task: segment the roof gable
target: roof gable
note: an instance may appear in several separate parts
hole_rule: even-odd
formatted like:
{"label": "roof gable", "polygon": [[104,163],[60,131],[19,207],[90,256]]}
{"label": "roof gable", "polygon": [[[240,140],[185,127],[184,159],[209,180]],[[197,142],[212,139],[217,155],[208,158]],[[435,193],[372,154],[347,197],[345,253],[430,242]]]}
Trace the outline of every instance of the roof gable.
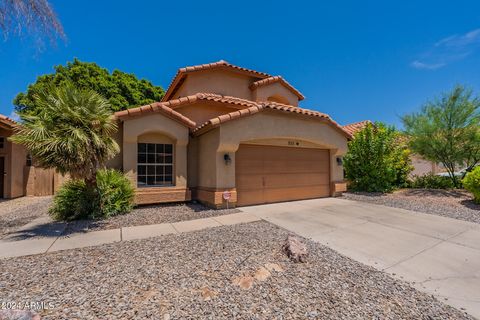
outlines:
{"label": "roof gable", "polygon": [[303,100],[305,97],[295,88],[284,79],[280,76],[272,76],[255,82],[250,85],[250,89],[252,90],[256,90],[257,88],[275,83],[279,83],[297,96],[299,100]]}
{"label": "roof gable", "polygon": [[162,100],[163,102],[169,100],[175,92],[181,85],[189,73],[208,70],[217,69],[222,70],[227,70],[255,77],[261,79],[271,77],[269,74],[245,68],[241,67],[231,64],[224,60],[220,60],[220,61],[212,63],[199,65],[180,68],[177,72],[175,76],[169,86]]}

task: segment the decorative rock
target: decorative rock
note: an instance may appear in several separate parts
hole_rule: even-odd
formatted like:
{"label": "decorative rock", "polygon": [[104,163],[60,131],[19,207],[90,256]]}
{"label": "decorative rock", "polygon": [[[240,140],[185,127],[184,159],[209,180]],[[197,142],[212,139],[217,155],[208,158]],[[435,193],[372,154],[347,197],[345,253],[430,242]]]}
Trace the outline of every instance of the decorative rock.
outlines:
{"label": "decorative rock", "polygon": [[254,280],[254,278],[250,276],[241,276],[243,277],[238,277],[234,278],[232,282],[233,284],[238,286],[242,289],[247,290],[252,288]]}
{"label": "decorative rock", "polygon": [[304,263],[305,262],[308,255],[307,249],[305,245],[301,243],[299,239],[296,237],[292,235],[288,235],[284,245],[283,244],[283,249],[284,251],[291,260],[296,263],[300,262]]}
{"label": "decorative rock", "polygon": [[271,275],[271,274],[266,268],[262,267],[261,267],[255,272],[254,277],[255,279],[259,281],[264,281],[270,277]]}
{"label": "decorative rock", "polygon": [[13,309],[9,310],[0,310],[0,319],[3,320],[41,320],[40,316],[36,313],[32,311],[26,310],[18,310]]}

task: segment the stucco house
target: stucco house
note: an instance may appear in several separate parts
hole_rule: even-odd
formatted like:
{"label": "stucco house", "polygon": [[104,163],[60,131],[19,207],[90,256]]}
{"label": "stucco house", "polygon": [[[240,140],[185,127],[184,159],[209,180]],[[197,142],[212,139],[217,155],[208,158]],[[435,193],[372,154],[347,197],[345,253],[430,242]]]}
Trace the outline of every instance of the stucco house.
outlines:
{"label": "stucco house", "polygon": [[140,204],[196,200],[213,207],[238,206],[333,196],[345,190],[341,157],[347,152],[347,144],[350,134],[326,114],[301,108],[298,103],[304,99],[303,95],[283,78],[233,65],[225,61],[181,68],[174,77],[161,102],[114,113],[119,122],[119,130],[116,138],[121,148],[120,154],[109,162],[109,166],[123,170],[136,186],[136,202]]}
{"label": "stucco house", "polygon": [[13,130],[16,124],[12,119],[0,114],[0,198],[13,198],[23,196],[25,193],[24,169],[26,162],[26,151],[24,147],[10,142],[7,138],[13,134]]}

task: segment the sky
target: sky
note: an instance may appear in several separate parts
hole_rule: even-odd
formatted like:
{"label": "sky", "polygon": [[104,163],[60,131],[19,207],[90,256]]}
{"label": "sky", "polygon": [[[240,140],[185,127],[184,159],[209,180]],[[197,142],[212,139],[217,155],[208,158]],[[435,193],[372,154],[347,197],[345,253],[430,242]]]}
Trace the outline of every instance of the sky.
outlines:
{"label": "sky", "polygon": [[480,1],[408,1],[300,1],[265,0],[219,1],[121,1],[70,1],[50,0],[64,28],[67,39],[54,45],[47,43],[41,52],[29,36],[11,36],[0,42],[0,113],[13,116],[12,100],[40,75],[53,72],[54,65],[64,64],[76,57],[83,61],[95,62],[110,70],[117,69],[134,74],[166,88],[179,67],[225,60],[233,64],[283,77],[306,96],[300,107],[326,112],[341,125],[364,120],[381,121],[401,127],[400,116],[418,110],[423,104],[460,83],[480,94]]}

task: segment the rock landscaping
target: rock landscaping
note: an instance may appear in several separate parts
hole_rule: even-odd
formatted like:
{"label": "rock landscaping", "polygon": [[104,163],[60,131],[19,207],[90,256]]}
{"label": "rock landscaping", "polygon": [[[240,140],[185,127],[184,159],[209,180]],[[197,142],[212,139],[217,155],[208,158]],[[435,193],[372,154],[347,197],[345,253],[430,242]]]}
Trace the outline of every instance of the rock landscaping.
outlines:
{"label": "rock landscaping", "polygon": [[309,255],[305,263],[293,263],[281,249],[289,233],[265,221],[231,226],[225,226],[194,232],[58,252],[48,254],[0,260],[0,296],[5,301],[39,301],[54,307],[38,311],[43,319],[282,319],[474,319],[466,314],[442,303],[431,296],[417,291],[405,282],[395,280],[386,274],[347,258],[326,247],[303,238],[298,238],[307,248]]}
{"label": "rock landscaping", "polygon": [[438,215],[452,218],[476,223],[480,223],[480,205],[474,203],[471,194],[463,190],[443,190],[421,189],[404,189],[389,194],[375,193],[354,193],[350,192],[342,194],[344,199],[361,201],[420,212]]}
{"label": "rock landscaping", "polygon": [[[178,222],[183,221],[217,216],[239,212],[239,209],[228,209],[216,210],[206,207],[199,203],[162,204],[136,207],[132,212],[127,214],[114,216],[107,219],[97,220],[84,220],[72,221],[67,224],[65,230],[62,231],[63,235],[87,231],[95,231],[113,229],[124,227]],[[48,229],[49,225],[45,224],[45,220],[49,221],[52,226],[56,225],[53,220],[48,219],[48,209],[51,203],[51,197],[24,197],[16,199],[0,202],[0,239],[10,234],[14,233],[17,229],[34,220],[42,217],[47,219],[42,219],[42,230],[28,230],[18,237],[18,239],[32,239],[44,237],[44,229]]]}
{"label": "rock landscaping", "polygon": [[0,238],[7,234],[41,216],[47,215],[48,211],[48,207],[51,201],[51,197],[23,197],[11,200],[2,200],[0,203]]}

